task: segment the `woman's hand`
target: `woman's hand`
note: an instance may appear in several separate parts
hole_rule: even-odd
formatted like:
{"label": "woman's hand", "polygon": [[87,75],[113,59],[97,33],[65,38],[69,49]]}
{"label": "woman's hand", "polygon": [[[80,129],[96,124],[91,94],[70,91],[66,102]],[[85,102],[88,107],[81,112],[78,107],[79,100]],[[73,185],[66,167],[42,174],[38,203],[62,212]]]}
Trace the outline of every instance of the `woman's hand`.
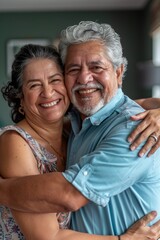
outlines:
{"label": "woman's hand", "polygon": [[159,109],[155,109],[149,110],[139,114],[135,115],[131,117],[131,120],[135,121],[139,120],[143,120],[128,137],[128,141],[131,143],[130,148],[132,151],[138,147],[143,141],[147,139],[147,140],[145,144],[142,148],[139,153],[140,158],[141,157],[148,151],[149,151],[147,155],[148,157],[154,153],[160,146],[160,107]]}
{"label": "woman's hand", "polygon": [[157,215],[155,211],[153,211],[143,217],[134,224],[128,229],[126,233],[120,236],[121,240],[157,240],[160,236],[160,220],[158,221],[154,224],[151,227],[147,226],[156,216]]}

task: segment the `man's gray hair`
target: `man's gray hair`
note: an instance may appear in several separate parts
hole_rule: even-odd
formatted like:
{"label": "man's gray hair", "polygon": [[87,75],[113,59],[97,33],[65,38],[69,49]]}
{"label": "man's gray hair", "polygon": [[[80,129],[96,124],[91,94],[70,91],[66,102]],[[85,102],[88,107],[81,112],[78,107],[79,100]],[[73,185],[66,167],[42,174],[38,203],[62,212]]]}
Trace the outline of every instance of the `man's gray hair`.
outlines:
{"label": "man's gray hair", "polygon": [[127,60],[123,55],[122,47],[119,36],[110,25],[106,24],[100,24],[96,22],[90,21],[83,21],[76,25],[70,26],[61,32],[61,36],[60,40],[59,49],[60,53],[63,63],[65,63],[66,56],[68,47],[73,44],[83,43],[87,42],[91,40],[100,40],[104,45],[106,49],[106,55],[108,59],[112,62],[114,68],[117,69],[117,67],[120,67],[123,63],[124,69],[123,74],[124,74],[127,68]]}

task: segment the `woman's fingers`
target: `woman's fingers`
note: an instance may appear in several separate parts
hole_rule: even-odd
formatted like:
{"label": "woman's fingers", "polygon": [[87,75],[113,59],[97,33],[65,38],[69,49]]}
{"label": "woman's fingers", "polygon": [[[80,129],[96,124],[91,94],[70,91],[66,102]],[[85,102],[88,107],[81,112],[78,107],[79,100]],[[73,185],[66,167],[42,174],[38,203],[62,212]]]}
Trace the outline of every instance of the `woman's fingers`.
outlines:
{"label": "woman's fingers", "polygon": [[153,153],[157,151],[160,146],[160,136],[159,136],[156,144],[153,145],[151,149],[148,153],[147,155],[148,157],[152,155]]}
{"label": "woman's fingers", "polygon": [[150,227],[149,226],[149,230],[147,236],[148,237],[150,237],[148,238],[155,240],[153,239],[157,240],[160,236],[160,220],[158,221],[153,225]]}
{"label": "woman's fingers", "polygon": [[147,152],[148,152],[148,156],[152,155],[160,146],[160,137],[159,139],[160,133],[160,113],[159,109],[147,111],[144,112],[131,117],[132,121],[133,119],[134,121],[143,119],[143,121],[138,125],[137,126],[128,137],[128,141],[131,143],[130,148],[132,151],[136,149],[142,142],[146,141],[144,145],[140,151],[139,154],[140,158],[141,157]]}
{"label": "woman's fingers", "polygon": [[[147,152],[148,152],[147,156],[149,157],[150,156],[160,147],[160,139],[159,135],[158,137],[156,133],[152,133],[148,138],[147,140],[139,152],[139,156],[141,157]],[[138,139],[130,145],[130,148],[132,151],[137,148],[140,143],[140,141],[142,140]]]}
{"label": "woman's fingers", "polygon": [[[156,211],[152,211],[150,212],[144,216],[134,224],[131,226],[134,227],[134,225],[136,230],[140,227],[143,226],[147,226],[150,222],[154,220],[157,215],[157,212]],[[158,227],[159,226],[160,228],[160,223],[157,223],[156,226]],[[137,226],[137,229],[136,228]]]}
{"label": "woman's fingers", "polygon": [[160,220],[158,221],[150,227],[147,225],[153,220],[154,220],[157,215],[158,214],[154,211],[151,212],[143,217],[130,227],[124,235],[125,235],[134,240],[144,240],[148,239],[153,240],[157,240],[160,236]]}

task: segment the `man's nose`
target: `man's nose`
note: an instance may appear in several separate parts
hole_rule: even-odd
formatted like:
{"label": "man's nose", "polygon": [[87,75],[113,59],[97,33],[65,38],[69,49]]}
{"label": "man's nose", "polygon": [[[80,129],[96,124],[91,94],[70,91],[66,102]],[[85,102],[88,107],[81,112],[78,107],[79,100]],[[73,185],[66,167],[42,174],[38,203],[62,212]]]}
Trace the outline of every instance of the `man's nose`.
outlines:
{"label": "man's nose", "polygon": [[91,71],[90,71],[86,69],[87,70],[81,70],[81,72],[80,72],[78,77],[77,82],[81,84],[87,84],[89,82],[93,81],[93,77]]}

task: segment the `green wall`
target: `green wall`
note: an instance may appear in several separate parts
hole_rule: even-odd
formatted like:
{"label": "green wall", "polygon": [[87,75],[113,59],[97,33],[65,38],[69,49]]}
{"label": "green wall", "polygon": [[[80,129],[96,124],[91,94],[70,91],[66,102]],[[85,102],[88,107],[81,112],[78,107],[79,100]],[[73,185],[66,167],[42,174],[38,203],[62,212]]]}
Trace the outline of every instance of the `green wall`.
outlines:
{"label": "green wall", "polygon": [[[124,81],[123,88],[126,94],[133,98],[141,97],[142,94],[137,87],[136,70],[136,62],[146,60],[151,58],[151,48],[151,43],[148,27],[148,7],[144,10],[136,11],[90,11],[92,12],[84,11],[50,12],[11,12],[13,13],[6,12],[0,13],[0,28],[1,32],[0,41],[0,87],[8,80],[6,72],[6,50],[7,42],[12,39],[38,39],[44,38],[52,41],[59,36],[60,29],[61,30],[69,25],[76,24],[82,20],[90,20],[108,23],[120,34],[122,43],[124,50],[124,54],[127,58],[129,63],[127,73]],[[1,125],[11,123],[10,116],[10,110],[1,95],[0,98],[0,121]]]}

